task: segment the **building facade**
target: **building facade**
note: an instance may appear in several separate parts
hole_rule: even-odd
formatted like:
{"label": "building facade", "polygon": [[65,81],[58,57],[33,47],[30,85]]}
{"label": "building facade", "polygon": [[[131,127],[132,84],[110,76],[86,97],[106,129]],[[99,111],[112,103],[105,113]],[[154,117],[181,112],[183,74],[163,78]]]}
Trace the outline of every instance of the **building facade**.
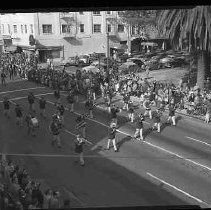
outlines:
{"label": "building facade", "polygon": [[[118,20],[118,12],[114,11],[87,11],[83,12],[79,12],[67,12],[33,13],[25,13],[3,14],[0,15],[0,35],[4,38],[10,38],[13,45],[22,47],[23,50],[28,51],[36,50],[39,54],[40,62],[46,62],[47,58],[51,58],[54,60],[61,60],[72,56],[88,54],[95,52],[98,53],[103,53],[107,54],[107,40],[109,40],[109,53],[114,49],[126,44],[127,38],[126,28],[123,25],[111,20]],[[34,43],[30,43],[31,39],[36,41]]]}

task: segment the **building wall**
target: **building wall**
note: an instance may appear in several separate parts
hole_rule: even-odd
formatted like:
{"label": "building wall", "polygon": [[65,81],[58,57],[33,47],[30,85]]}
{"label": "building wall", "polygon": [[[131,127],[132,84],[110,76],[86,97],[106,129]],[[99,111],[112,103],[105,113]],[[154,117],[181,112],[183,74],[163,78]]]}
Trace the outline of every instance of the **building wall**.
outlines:
{"label": "building wall", "polygon": [[[12,14],[7,14],[1,15],[1,27],[2,35],[11,35],[13,44],[16,45],[20,45],[29,46],[29,35],[34,35],[34,14],[32,13],[16,13]],[[14,33],[14,30],[13,25],[17,25],[17,33]],[[33,26],[33,34],[31,31],[31,23]],[[21,25],[23,25],[23,34],[21,31]],[[25,33],[25,24],[27,27],[27,33]],[[10,25],[10,33],[8,30],[8,25]],[[4,32],[3,30],[2,23],[4,26]]]}

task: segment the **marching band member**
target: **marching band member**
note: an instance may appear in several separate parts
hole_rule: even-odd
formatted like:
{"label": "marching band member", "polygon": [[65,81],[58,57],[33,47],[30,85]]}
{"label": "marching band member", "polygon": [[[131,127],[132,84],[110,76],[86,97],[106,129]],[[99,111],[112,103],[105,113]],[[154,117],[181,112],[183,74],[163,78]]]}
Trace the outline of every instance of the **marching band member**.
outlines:
{"label": "marching band member", "polygon": [[85,143],[85,139],[83,138],[82,137],[79,133],[76,137],[75,142],[75,152],[78,153],[79,157],[80,165],[83,166],[85,165],[84,157],[83,152],[83,146]]}
{"label": "marching band member", "polygon": [[41,95],[41,99],[39,100],[40,114],[42,117],[46,118],[45,109],[46,105],[46,101],[43,95],[42,97]]}
{"label": "marching band member", "polygon": [[129,111],[128,116],[129,120],[133,123],[134,119],[134,105],[132,101],[130,99],[128,106],[128,113]]}
{"label": "marching band member", "polygon": [[82,133],[82,136],[85,140],[86,138],[86,125],[85,116],[83,115],[81,115],[77,117],[76,120],[76,127],[75,127],[77,131],[77,133]]}
{"label": "marching band member", "polygon": [[175,115],[176,108],[174,104],[175,103],[170,103],[169,108],[169,113],[168,122],[170,123],[171,120],[173,124],[175,126],[176,126],[176,122]]}
{"label": "marching band member", "polygon": [[8,98],[8,97],[5,96],[3,101],[4,111],[4,116],[8,118],[9,120],[10,116],[9,114],[10,112],[10,107],[11,103]]}
{"label": "marching band member", "polygon": [[19,104],[16,104],[15,108],[16,118],[16,125],[20,125],[22,128],[23,124],[23,114],[22,109]]}
{"label": "marching band member", "polygon": [[66,97],[68,104],[68,110],[71,112],[75,111],[74,110],[74,94],[72,89],[71,92],[70,90],[67,97]]}
{"label": "marching band member", "polygon": [[118,106],[117,108],[115,104],[113,104],[111,110],[110,114],[111,112],[111,122],[115,123],[117,127],[117,122],[118,124],[117,119],[117,113],[121,112],[121,108],[120,110]]}
{"label": "marching band member", "polygon": [[143,140],[143,121],[145,120],[143,114],[141,113],[139,113],[137,118],[136,119],[136,130],[134,136],[135,139],[139,140]]}
{"label": "marching band member", "polygon": [[155,108],[157,109],[153,112],[153,120],[154,124],[152,129],[155,130],[153,129],[157,128],[157,132],[160,133],[161,127],[161,112],[159,108]]}
{"label": "marching band member", "polygon": [[114,149],[115,152],[119,151],[117,150],[116,141],[116,124],[115,123],[111,123],[108,131],[109,132],[107,146],[107,150],[109,150],[110,146],[110,142],[112,141]]}
{"label": "marching band member", "polygon": [[38,119],[32,114],[34,113],[30,114],[30,113],[26,116],[26,120],[25,118],[27,124],[28,130],[28,135],[30,135],[30,132],[34,138],[36,135],[35,131],[39,128],[39,124]]}
{"label": "marching band member", "polygon": [[60,100],[60,91],[58,87],[54,92],[54,95],[56,99],[55,105],[57,105],[58,102],[59,104]]}
{"label": "marching band member", "polygon": [[35,101],[35,97],[33,93],[30,91],[28,95],[29,111],[35,112],[34,105]]}
{"label": "marching band member", "polygon": [[60,135],[61,129],[59,124],[57,115],[55,113],[52,117],[52,122],[50,124],[49,129],[53,136],[51,144],[52,144],[52,146],[56,145],[54,144],[57,143],[57,147],[60,148],[61,148],[61,140]]}
{"label": "marching band member", "polygon": [[127,110],[128,112],[128,107],[129,109],[128,105],[129,107],[130,95],[127,93],[126,92],[123,96],[123,101],[124,103],[123,110]]}
{"label": "marching band member", "polygon": [[150,104],[149,97],[146,97],[144,101],[143,106],[145,110],[144,116],[150,115],[149,116],[149,118],[152,119],[151,102]]}
{"label": "marching band member", "polygon": [[94,101],[90,98],[89,97],[87,102],[86,100],[85,106],[86,110],[87,108],[89,113],[90,118],[93,118],[93,113],[94,105]]}

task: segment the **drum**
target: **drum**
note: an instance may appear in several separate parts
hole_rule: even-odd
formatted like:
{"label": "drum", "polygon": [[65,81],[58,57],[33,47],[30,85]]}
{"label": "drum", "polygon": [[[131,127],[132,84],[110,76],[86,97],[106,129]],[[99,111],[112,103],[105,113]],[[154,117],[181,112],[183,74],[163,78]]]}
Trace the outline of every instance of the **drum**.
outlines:
{"label": "drum", "polygon": [[35,127],[39,127],[39,123],[37,119],[38,118],[32,118],[31,121],[32,121],[32,125]]}

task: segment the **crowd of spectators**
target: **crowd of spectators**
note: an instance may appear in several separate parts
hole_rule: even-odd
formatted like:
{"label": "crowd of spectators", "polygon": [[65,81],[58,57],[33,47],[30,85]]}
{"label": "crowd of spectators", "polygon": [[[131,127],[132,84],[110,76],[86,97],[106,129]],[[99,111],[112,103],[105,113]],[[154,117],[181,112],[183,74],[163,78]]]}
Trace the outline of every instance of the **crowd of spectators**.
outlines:
{"label": "crowd of spectators", "polygon": [[69,200],[64,200],[64,203],[61,202],[61,197],[59,191],[54,191],[51,189],[46,189],[45,191],[41,190],[41,184],[37,180],[32,178],[26,169],[20,166],[11,160],[6,160],[4,159],[0,161],[0,206],[2,210],[13,209],[21,210],[36,209],[58,209],[62,207],[68,207]]}

